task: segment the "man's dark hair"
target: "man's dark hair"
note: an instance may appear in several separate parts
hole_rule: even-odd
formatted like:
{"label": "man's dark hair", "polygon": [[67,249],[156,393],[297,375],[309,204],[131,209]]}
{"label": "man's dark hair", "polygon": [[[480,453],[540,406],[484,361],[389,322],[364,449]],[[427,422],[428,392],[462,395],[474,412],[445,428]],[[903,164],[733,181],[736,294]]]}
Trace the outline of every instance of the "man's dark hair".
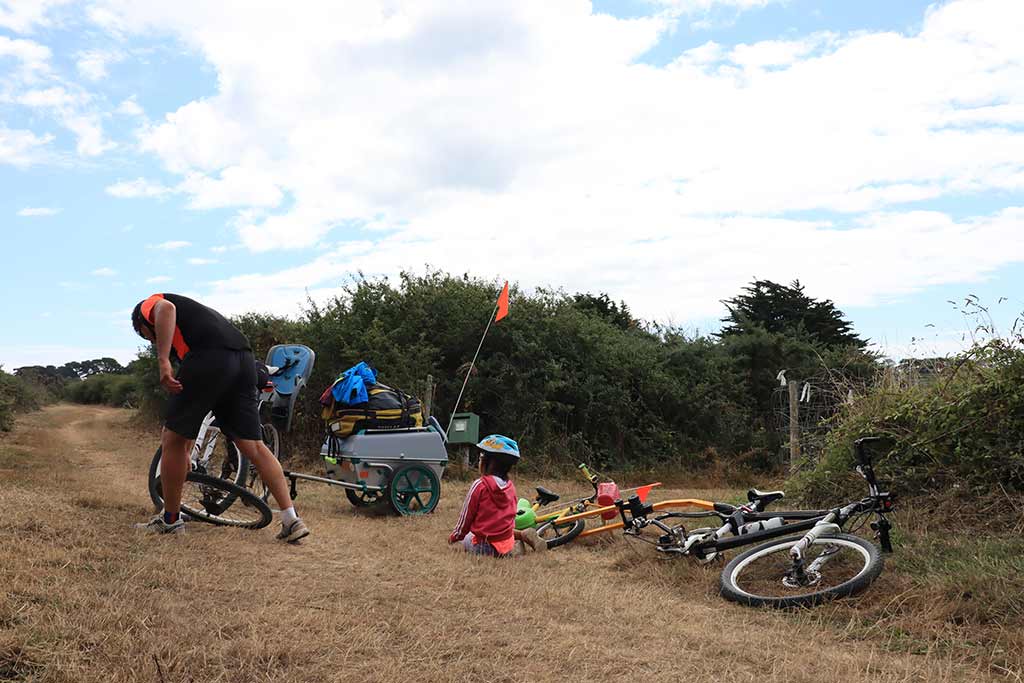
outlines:
{"label": "man's dark hair", "polygon": [[149,330],[154,331],[154,327],[142,314],[141,309],[143,302],[139,302],[134,308],[131,316],[133,328],[139,336],[143,336],[141,332],[143,324]]}

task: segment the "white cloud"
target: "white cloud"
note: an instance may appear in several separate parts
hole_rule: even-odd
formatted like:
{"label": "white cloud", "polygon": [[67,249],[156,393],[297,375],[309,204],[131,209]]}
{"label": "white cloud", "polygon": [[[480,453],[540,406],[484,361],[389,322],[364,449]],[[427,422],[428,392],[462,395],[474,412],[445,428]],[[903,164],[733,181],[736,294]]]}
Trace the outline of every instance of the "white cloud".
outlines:
{"label": "white cloud", "polygon": [[271,175],[260,169],[236,166],[222,170],[218,177],[191,171],[178,186],[171,187],[143,178],[127,181],[120,181],[106,188],[107,193],[120,198],[163,197],[173,194],[185,194],[189,196],[188,208],[197,210],[232,207],[264,207],[271,208],[278,205],[283,198],[282,192],[274,183]]}
{"label": "white cloud", "polygon": [[73,133],[77,138],[76,151],[83,156],[97,156],[114,147],[113,143],[106,139],[103,131],[100,114],[89,110],[90,96],[82,91],[73,92],[62,86],[53,86],[48,88],[26,90],[12,99],[16,103],[29,108],[48,110],[62,125]]}
{"label": "white cloud", "polygon": [[127,116],[140,117],[144,117],[145,113],[141,106],[137,102],[135,96],[132,96],[122,101],[115,111],[120,114]]}
{"label": "white cloud", "polygon": [[61,208],[33,207],[25,207],[17,212],[17,216],[28,217],[43,217],[56,215],[61,212]]}
{"label": "white cloud", "polygon": [[102,267],[91,272],[92,275],[102,277],[110,277],[116,275],[116,271],[108,267]]}
{"label": "white cloud", "polygon": [[176,250],[189,247],[192,243],[187,241],[176,240],[172,241],[168,241],[155,245],[151,245],[151,248],[163,250]]}
{"label": "white cloud", "polygon": [[727,8],[732,8],[740,10],[749,10],[764,7],[774,3],[782,2],[785,0],[651,0],[656,4],[676,11],[689,13],[701,11],[707,11],[716,7]]}
{"label": "white cloud", "polygon": [[0,26],[17,33],[29,33],[37,26],[48,26],[52,24],[52,19],[48,16],[52,9],[70,3],[72,0],[0,0]]}
{"label": "white cloud", "polygon": [[276,185],[272,174],[258,167],[233,166],[223,170],[218,179],[199,173],[189,173],[177,190],[190,195],[189,208],[198,209],[220,208],[238,206],[261,207],[276,207],[284,196]]}
{"label": "white cloud", "polygon": [[81,75],[91,81],[99,81],[107,78],[109,66],[124,60],[126,55],[121,50],[88,50],[77,53],[76,68]]}
{"label": "white cloud", "polygon": [[105,191],[112,196],[122,198],[136,198],[140,197],[157,198],[165,196],[173,192],[174,190],[159,183],[153,182],[143,178],[139,178],[129,181],[120,181],[111,185],[106,187]]}
{"label": "white cloud", "polygon": [[172,280],[172,278],[168,276],[164,276],[154,276],[146,279],[145,282],[149,284],[168,282]]}
{"label": "white cloud", "polygon": [[190,265],[205,265],[216,264],[218,261],[215,259],[194,257],[187,260]]}
{"label": "white cloud", "polygon": [[[813,290],[845,304],[872,302],[932,284],[973,281],[1002,266],[1024,260],[1024,219],[1008,193],[1024,191],[1024,42],[1019,39],[1024,7],[1018,0],[956,1],[934,6],[923,18],[920,33],[863,32],[844,36],[829,33],[736,46],[705,44],[662,68],[635,62],[676,26],[678,15],[711,9],[706,0],[661,3],[665,11],[635,21],[591,14],[589,3],[527,1],[506,5],[466,2],[308,3],[294,13],[254,9],[247,3],[129,3],[99,0],[102,22],[128,33],[172,32],[209,62],[217,74],[219,92],[187,104],[141,130],[141,145],[182,181],[151,196],[181,191],[193,208],[238,207],[234,225],[244,246],[255,251],[308,247],[343,238],[343,246],[303,268],[219,284],[216,295],[238,302],[275,282],[283,301],[358,268],[375,273],[432,264],[453,270],[609,292],[649,315],[707,315],[753,276],[803,280]],[[1006,210],[961,221],[907,204],[968,196],[1000,196]],[[766,4],[759,0],[716,4],[742,10]]]}
{"label": "white cloud", "polygon": [[[32,110],[29,115],[35,118],[41,113],[47,114],[76,137],[76,151],[80,156],[95,157],[115,146],[104,134],[102,123],[103,114],[99,111],[92,95],[78,85],[65,81],[54,70],[51,64],[52,54],[48,47],[26,39],[11,39],[0,35],[0,62],[5,57],[11,57],[18,61],[13,68],[0,69],[0,105],[16,105]],[[3,7],[0,5],[0,24],[3,17]]]}
{"label": "white cloud", "polygon": [[13,130],[5,127],[0,122],[0,163],[4,163],[19,167],[24,167],[47,160],[47,146],[53,141],[53,136],[48,134],[39,136],[28,130]]}
{"label": "white cloud", "polygon": [[13,39],[0,35],[0,58],[9,57],[16,59],[23,65],[27,72],[49,71],[49,61],[52,55],[48,47],[27,39]]}

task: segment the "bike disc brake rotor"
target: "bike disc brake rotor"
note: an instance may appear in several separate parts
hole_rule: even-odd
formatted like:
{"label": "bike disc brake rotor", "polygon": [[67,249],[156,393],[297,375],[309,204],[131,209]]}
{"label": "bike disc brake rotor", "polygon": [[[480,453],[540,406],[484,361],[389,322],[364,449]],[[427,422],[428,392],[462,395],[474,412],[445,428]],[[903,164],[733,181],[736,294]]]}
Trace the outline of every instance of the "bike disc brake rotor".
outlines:
{"label": "bike disc brake rotor", "polygon": [[800,589],[816,585],[820,582],[822,577],[820,573],[816,571],[805,571],[803,575],[807,578],[803,583],[797,579],[791,574],[787,574],[782,580],[783,585],[791,589]]}
{"label": "bike disc brake rotor", "polygon": [[202,494],[200,502],[206,512],[212,515],[219,515],[226,509],[222,507],[223,497],[223,492],[215,488],[200,485],[199,487]]}

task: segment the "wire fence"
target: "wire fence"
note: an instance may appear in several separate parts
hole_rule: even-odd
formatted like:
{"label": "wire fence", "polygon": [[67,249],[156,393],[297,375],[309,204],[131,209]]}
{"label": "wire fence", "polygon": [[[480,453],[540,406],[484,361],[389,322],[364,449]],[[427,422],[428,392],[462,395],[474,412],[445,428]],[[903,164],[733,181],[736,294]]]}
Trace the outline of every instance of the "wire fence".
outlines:
{"label": "wire fence", "polygon": [[[844,404],[853,402],[856,395],[863,393],[867,387],[848,380],[825,374],[796,382],[796,410],[791,409],[789,382],[780,371],[780,383],[773,392],[772,399],[773,428],[779,433],[784,446],[783,463],[788,463],[791,469],[813,467],[819,460],[825,448],[826,437],[832,427],[833,420]],[[900,389],[934,383],[943,369],[951,362],[947,359],[923,359],[903,362],[888,368],[873,380],[872,386],[883,386]],[[797,419],[795,434],[798,441],[799,458],[795,463],[791,458],[791,445],[793,414]]]}
{"label": "wire fence", "polygon": [[[824,450],[826,437],[830,429],[830,423],[845,402],[853,401],[853,389],[836,383],[831,377],[823,376],[807,379],[796,384],[797,403],[795,411],[791,409],[790,392],[788,384],[777,386],[772,395],[772,413],[774,420],[774,428],[779,432],[786,447],[785,453],[790,453],[792,416],[795,412],[797,421],[795,433],[798,439],[800,459],[797,463],[789,462],[791,468],[802,466],[812,466],[817,463]],[[789,461],[790,457],[786,455],[784,460]]]}

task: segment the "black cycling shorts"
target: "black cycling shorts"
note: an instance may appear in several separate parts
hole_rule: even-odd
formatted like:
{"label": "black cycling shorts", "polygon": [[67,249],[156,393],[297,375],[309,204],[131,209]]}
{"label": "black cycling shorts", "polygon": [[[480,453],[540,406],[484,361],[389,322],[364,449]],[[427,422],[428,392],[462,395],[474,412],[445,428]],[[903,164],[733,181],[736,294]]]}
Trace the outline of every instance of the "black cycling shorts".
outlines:
{"label": "black cycling shorts", "polygon": [[236,439],[260,440],[261,436],[256,389],[256,371],[252,352],[224,349],[196,349],[189,352],[180,366],[176,377],[182,385],[182,392],[170,396],[165,417],[165,427],[186,438],[195,439],[207,414],[212,410],[221,429]]}

